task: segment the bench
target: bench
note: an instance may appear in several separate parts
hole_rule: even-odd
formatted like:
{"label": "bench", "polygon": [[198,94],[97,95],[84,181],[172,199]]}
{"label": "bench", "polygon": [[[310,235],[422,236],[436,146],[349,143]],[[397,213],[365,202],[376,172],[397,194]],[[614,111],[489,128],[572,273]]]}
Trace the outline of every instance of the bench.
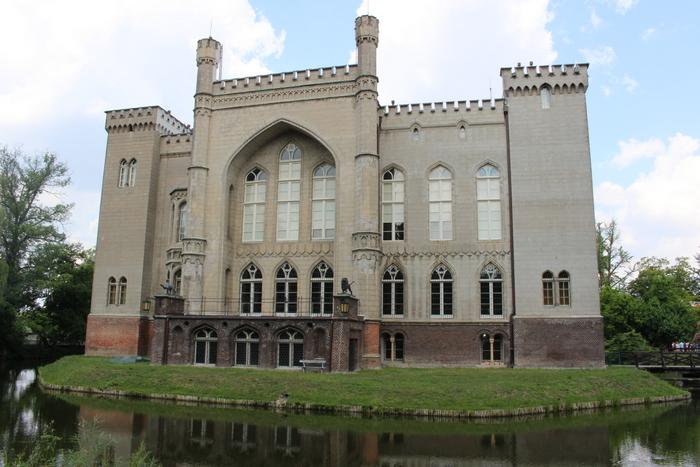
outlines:
{"label": "bench", "polygon": [[315,371],[324,372],[326,365],[326,359],[313,359],[311,360],[301,360],[302,368],[304,372],[308,371]]}

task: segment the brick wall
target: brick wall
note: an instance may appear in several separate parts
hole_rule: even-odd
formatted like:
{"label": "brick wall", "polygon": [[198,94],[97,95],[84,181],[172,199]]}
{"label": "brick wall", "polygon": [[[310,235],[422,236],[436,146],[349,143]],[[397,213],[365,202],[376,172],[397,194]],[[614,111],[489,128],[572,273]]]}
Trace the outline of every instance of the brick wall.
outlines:
{"label": "brick wall", "polygon": [[150,323],[148,318],[138,317],[120,317],[91,314],[88,316],[85,349],[86,355],[102,355],[106,356],[125,355],[148,355],[148,350],[150,330]]}

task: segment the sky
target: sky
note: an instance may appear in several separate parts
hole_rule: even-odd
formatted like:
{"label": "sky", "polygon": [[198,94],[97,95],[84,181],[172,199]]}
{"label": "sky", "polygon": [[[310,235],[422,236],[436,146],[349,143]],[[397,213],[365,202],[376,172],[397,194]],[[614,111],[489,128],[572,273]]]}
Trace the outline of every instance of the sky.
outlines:
{"label": "sky", "polygon": [[106,2],[79,0],[19,2],[0,0],[0,145],[34,154],[50,150],[69,166],[73,184],[61,193],[45,197],[44,202],[74,202],[71,220],[64,227],[70,239],[91,247],[95,245],[106,140],[104,110],[160,104],[185,123],[192,123],[196,40],[211,35],[224,44],[223,75],[224,79],[355,62],[354,17],[368,12],[380,18],[378,61],[380,104],[479,99],[502,96],[499,67],[523,64],[590,63],[587,97],[596,217],[598,221],[617,220],[621,230],[621,243],[638,259],[645,256],[672,258],[700,253],[700,121],[695,114],[700,98],[693,86],[700,76],[700,64],[696,50],[700,43],[700,1],[607,0],[349,0],[317,1],[227,0],[193,1],[165,0]]}

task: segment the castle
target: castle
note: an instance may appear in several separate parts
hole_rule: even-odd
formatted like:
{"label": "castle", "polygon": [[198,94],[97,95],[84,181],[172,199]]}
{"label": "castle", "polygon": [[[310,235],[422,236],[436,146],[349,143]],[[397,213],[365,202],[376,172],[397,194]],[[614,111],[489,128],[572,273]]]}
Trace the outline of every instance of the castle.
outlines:
{"label": "castle", "polygon": [[358,64],[217,81],[223,46],[211,37],[198,41],[194,124],[192,129],[158,106],[106,112],[107,143],[92,297],[86,340],[87,355],[143,355],[158,363],[285,368],[315,366],[331,372],[392,365],[430,366],[598,367],[603,365],[603,327],[599,307],[592,185],[586,109],[587,64],[502,68],[503,99],[379,106],[377,88],[378,19],[361,15],[355,23]]}

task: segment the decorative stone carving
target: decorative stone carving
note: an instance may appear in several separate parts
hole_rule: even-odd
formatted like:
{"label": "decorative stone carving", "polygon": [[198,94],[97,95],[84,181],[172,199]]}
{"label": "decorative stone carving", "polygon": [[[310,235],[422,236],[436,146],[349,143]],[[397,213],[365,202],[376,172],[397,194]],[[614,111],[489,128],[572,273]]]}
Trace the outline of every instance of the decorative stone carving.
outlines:
{"label": "decorative stone carving", "polygon": [[182,242],[182,256],[189,255],[204,255],[206,246],[206,239],[185,238]]}
{"label": "decorative stone carving", "polygon": [[449,257],[453,258],[476,257],[505,257],[510,255],[510,251],[506,250],[482,250],[460,251],[425,251],[409,250],[397,251],[385,251],[384,255],[387,259],[398,258],[418,258]]}
{"label": "decorative stone carving", "polygon": [[371,250],[380,251],[381,246],[380,241],[380,237],[379,233],[373,232],[357,232],[352,234],[352,238],[353,252],[360,250]]}
{"label": "decorative stone carving", "polygon": [[166,265],[169,265],[173,263],[179,263],[181,262],[182,250],[181,248],[169,248],[166,252]]}
{"label": "decorative stone carving", "polygon": [[213,99],[214,104],[218,109],[223,108],[240,107],[265,103],[272,103],[324,98],[333,97],[348,97],[354,94],[355,88],[355,81],[349,81],[338,84],[307,86],[296,88],[286,88],[279,90],[261,91],[246,93],[239,93],[230,95],[218,96]]}

